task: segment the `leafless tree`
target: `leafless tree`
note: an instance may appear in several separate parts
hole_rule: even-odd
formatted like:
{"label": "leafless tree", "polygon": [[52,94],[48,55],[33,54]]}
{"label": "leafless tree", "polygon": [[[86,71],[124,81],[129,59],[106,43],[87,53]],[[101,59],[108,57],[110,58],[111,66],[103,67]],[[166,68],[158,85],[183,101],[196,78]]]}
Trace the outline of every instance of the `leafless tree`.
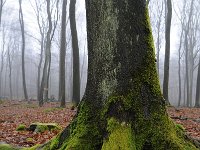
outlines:
{"label": "leafless tree", "polygon": [[62,9],[62,18],[61,31],[60,46],[61,44],[60,49],[60,54],[59,69],[60,67],[59,74],[59,99],[61,103],[61,107],[65,107],[65,64],[66,48],[66,12],[67,0],[63,0]]}
{"label": "leafless tree", "polygon": [[39,105],[42,106],[43,106],[43,99],[46,100],[48,100],[48,93],[49,79],[51,63],[51,44],[55,31],[57,25],[58,17],[58,5],[59,1],[55,1],[54,0],[54,4],[56,2],[56,15],[55,17],[56,19],[53,25],[52,20],[52,10],[50,6],[51,6],[51,2],[50,0],[46,0],[48,24],[48,28],[46,36],[45,53],[45,60],[43,69],[43,73],[40,87],[39,98]]}
{"label": "leafless tree", "polygon": [[76,0],[70,0],[69,13],[70,20],[70,24],[72,40],[73,57],[73,92],[72,103],[73,101],[74,105],[78,105],[78,104],[80,101],[80,74],[79,57],[79,48],[78,43],[77,30],[76,25],[75,12]]}
{"label": "leafless tree", "polygon": [[28,99],[28,97],[26,85],[26,81],[25,66],[25,59],[24,61],[25,57],[24,59],[25,55],[25,42],[26,44],[25,39],[24,24],[23,14],[22,7],[22,0],[19,0],[19,20],[21,29],[22,41],[22,49],[21,47],[22,53],[22,73],[23,83],[24,97],[27,101]]}
{"label": "leafless tree", "polygon": [[172,5],[171,0],[167,0],[167,16],[166,20],[165,37],[165,41],[166,39],[165,46],[165,57],[164,68],[164,72],[163,89],[163,95],[167,103],[169,103],[168,92],[169,76],[169,69],[170,53],[170,35],[171,27],[172,11]]}

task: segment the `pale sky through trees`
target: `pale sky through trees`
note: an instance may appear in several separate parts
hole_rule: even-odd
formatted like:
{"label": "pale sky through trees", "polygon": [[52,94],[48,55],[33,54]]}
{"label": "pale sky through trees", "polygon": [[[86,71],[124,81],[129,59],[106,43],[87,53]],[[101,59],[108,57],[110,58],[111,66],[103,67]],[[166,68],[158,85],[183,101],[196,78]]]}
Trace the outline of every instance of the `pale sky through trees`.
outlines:
{"label": "pale sky through trees", "polygon": [[[22,4],[25,22],[25,25],[26,31],[29,30],[29,32],[33,32],[36,37],[34,29],[35,30],[37,30],[38,26],[37,28],[36,18],[35,18],[33,10],[28,0],[23,0]],[[76,14],[77,22],[79,37],[81,36],[83,40],[86,38],[86,28],[85,9],[85,1],[83,0],[77,0],[76,8],[77,8]],[[176,15],[173,10],[172,22],[171,35],[171,45],[172,57],[175,55],[177,55],[176,49],[179,38],[178,39],[179,34],[177,30],[177,20]],[[6,4],[8,7],[8,4],[10,9],[11,7],[12,13],[14,10],[15,14],[11,13],[9,14],[13,14],[7,18],[5,18],[11,20],[13,19],[17,17],[18,17],[18,1],[16,0],[7,0]],[[163,44],[161,51],[161,59],[163,58],[164,54],[164,46]],[[174,0],[173,4],[175,4],[176,5],[172,5],[175,7],[177,6],[176,4],[177,3],[175,2],[179,0]],[[34,2],[34,0],[30,0],[32,2]],[[68,3],[69,5],[69,0]],[[39,34],[38,35],[39,37]]]}

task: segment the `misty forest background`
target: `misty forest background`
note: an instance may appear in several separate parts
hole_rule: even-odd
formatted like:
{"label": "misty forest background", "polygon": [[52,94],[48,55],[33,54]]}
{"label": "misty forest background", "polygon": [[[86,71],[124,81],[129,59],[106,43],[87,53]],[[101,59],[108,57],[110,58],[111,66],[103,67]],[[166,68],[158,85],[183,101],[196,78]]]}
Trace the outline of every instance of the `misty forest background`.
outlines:
{"label": "misty forest background", "polygon": [[[65,83],[65,101],[71,102],[74,98],[74,94],[81,98],[85,90],[87,79],[87,42],[86,21],[85,2],[82,0],[66,0],[66,38],[62,38],[62,13],[63,1],[55,0],[51,0],[48,7],[46,0],[25,0],[21,1],[7,0],[1,0],[0,3],[0,95],[1,99],[21,100],[22,99],[40,99],[41,88],[43,90],[42,99],[45,99],[45,91],[49,99],[59,99],[59,82],[60,60],[61,56],[60,51],[62,43],[61,41],[65,40],[66,51],[65,62],[65,81],[61,80]],[[172,0],[172,17],[170,42],[171,40],[170,53],[169,82],[169,100],[172,105],[178,106],[198,106],[199,96],[200,90],[197,88],[200,83],[197,79],[200,62],[200,28],[199,24],[200,4],[198,0]],[[149,11],[154,39],[156,54],[156,58],[157,69],[159,74],[161,87],[163,88],[165,48],[165,39],[166,35],[165,29],[167,10],[167,5],[165,0],[151,0],[149,3]],[[23,64],[25,72],[25,81],[23,80]],[[24,81],[26,86],[27,96],[24,91]],[[73,80],[73,75],[75,80],[79,76],[80,81]],[[24,64],[23,61],[23,47],[24,49]],[[75,63],[79,60],[79,66]],[[78,36],[76,40],[76,32]],[[79,69],[77,73],[77,65]],[[44,83],[42,87],[42,82]]]}

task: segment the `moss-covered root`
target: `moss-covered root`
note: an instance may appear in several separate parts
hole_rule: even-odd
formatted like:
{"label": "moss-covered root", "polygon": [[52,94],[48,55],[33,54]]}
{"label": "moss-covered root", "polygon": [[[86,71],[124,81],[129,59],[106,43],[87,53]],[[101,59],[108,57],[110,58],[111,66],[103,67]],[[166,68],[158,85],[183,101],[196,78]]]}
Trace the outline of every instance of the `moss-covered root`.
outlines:
{"label": "moss-covered root", "polygon": [[[73,121],[69,126],[65,128],[66,129],[50,141],[44,145],[38,148],[40,149],[57,150],[57,149],[62,150],[70,149],[77,150],[90,150],[92,149],[97,150],[101,148],[103,141],[103,135],[101,131],[104,126],[101,125],[99,120],[100,120],[98,115],[100,115],[100,113],[96,113],[98,114],[97,116],[93,113],[95,108],[91,104],[86,102],[82,102],[79,106],[79,111],[77,115],[73,120]],[[97,117],[98,121],[96,119]]]}
{"label": "moss-covered root", "polygon": [[186,139],[184,135],[182,130],[179,129],[181,128],[176,128],[175,124],[168,118],[163,118],[163,122],[165,119],[165,125],[168,125],[168,127],[164,126],[154,126],[156,127],[151,129],[147,127],[142,131],[134,131],[134,127],[135,127],[137,123],[135,124],[128,123],[124,122],[120,122],[113,118],[110,118],[108,121],[107,131],[109,132],[108,138],[105,139],[102,148],[102,150],[151,150],[195,150],[199,149],[195,147],[191,142]]}
{"label": "moss-covered root", "polygon": [[[198,150],[185,136],[183,130],[176,126],[171,119],[167,117],[162,118],[161,124],[153,124],[155,125],[153,128],[147,120],[146,124],[147,126],[142,129],[135,129],[139,124],[131,122],[123,122],[119,121],[113,117],[109,118],[107,121],[107,129],[106,127],[107,134],[104,135],[104,139],[102,139],[102,143],[99,148],[95,148],[90,145],[92,145],[88,139],[88,138],[69,136],[65,139],[61,139],[65,136],[61,134],[54,138],[48,143],[39,148],[38,150],[58,150],[56,149],[63,150],[119,150]],[[70,134],[68,131],[65,131],[65,134]],[[60,143],[61,140],[65,142]]]}

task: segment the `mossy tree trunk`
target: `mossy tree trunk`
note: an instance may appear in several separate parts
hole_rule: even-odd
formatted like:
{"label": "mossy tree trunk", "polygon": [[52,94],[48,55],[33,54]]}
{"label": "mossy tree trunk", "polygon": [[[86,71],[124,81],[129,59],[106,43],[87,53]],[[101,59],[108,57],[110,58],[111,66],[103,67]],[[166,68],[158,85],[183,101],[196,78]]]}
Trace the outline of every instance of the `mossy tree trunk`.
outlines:
{"label": "mossy tree trunk", "polygon": [[88,81],[85,95],[78,108],[78,112],[72,123],[58,136],[54,139],[40,148],[53,149],[94,150],[104,149],[111,150],[137,150],[153,149],[157,150],[170,149],[182,150],[188,148],[195,149],[195,147],[184,139],[183,133],[175,127],[175,125],[168,117],[165,106],[165,102],[162,96],[157,75],[153,42],[146,1],[142,0],[104,0],[100,1],[94,0],[87,0],[86,4],[87,20],[89,65],[88,68]]}

